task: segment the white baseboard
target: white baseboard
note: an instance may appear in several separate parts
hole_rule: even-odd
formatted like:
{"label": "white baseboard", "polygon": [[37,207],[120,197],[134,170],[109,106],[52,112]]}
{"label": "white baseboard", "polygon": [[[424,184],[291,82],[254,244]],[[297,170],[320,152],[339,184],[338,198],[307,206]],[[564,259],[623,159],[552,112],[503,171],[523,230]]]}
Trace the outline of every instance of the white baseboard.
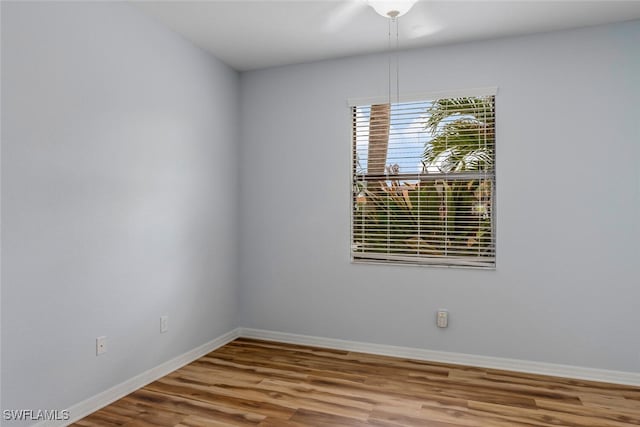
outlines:
{"label": "white baseboard", "polygon": [[36,424],[32,427],[63,427],[75,422],[146,385],[190,363],[216,349],[232,341],[240,336],[240,329],[237,328],[160,365],[150,369],[130,379],[94,396],[74,405],[68,409],[70,415],[70,419],[65,421],[43,421]]}
{"label": "white baseboard", "polygon": [[376,344],[278,332],[265,330],[246,328],[240,328],[240,336],[289,343],[352,351],[420,360],[473,366],[568,378],[603,382],[636,386],[640,386],[640,373],[606,370],[565,365],[467,354],[435,351],[423,349]]}
{"label": "white baseboard", "polygon": [[134,377],[103,392],[74,405],[69,408],[70,419],[66,421],[44,421],[36,424],[32,427],[65,427],[152,382],[170,373],[239,337],[251,338],[359,352],[420,360],[464,365],[577,379],[629,385],[640,386],[640,373],[606,370],[522,360],[437,351],[407,347],[394,346],[303,335],[248,328],[237,328],[215,339]]}

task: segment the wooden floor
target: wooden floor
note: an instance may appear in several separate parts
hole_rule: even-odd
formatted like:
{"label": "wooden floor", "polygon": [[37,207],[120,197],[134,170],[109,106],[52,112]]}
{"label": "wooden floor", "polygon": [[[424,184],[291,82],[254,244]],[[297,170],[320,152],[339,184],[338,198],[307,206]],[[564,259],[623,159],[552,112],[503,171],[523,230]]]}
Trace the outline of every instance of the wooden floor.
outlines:
{"label": "wooden floor", "polygon": [[442,427],[467,426],[497,427],[528,426],[585,426],[596,427],[640,425],[640,388],[442,364],[246,339],[238,339],[74,424],[78,426],[116,426],[139,427],[164,426],[189,427],[241,426],[278,427],[309,426],[417,426]]}

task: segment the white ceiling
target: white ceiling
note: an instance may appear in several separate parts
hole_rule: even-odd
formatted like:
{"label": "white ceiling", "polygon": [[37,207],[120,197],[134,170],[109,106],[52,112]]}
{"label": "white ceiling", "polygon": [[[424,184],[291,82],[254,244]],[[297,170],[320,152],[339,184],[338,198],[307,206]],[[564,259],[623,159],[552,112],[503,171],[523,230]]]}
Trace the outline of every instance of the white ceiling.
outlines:
{"label": "white ceiling", "polygon": [[[133,2],[136,6],[234,68],[241,71],[382,51],[388,47],[388,22],[367,5],[366,0],[300,0],[296,1],[256,0],[196,1],[183,0],[179,1],[153,1]],[[629,20],[640,19],[640,0],[615,1],[611,0],[591,1],[572,0],[538,1],[515,0],[507,1],[465,0],[420,0],[407,15],[400,18],[400,44],[403,48],[438,45],[595,25]]]}

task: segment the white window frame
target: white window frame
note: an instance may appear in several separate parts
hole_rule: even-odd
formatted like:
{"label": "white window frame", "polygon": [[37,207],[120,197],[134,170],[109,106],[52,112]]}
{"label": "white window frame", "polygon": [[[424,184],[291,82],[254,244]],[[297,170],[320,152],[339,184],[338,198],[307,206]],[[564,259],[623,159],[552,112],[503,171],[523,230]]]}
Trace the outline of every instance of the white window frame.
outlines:
{"label": "white window frame", "polygon": [[[491,229],[493,257],[484,262],[478,262],[463,256],[459,257],[445,256],[423,256],[419,257],[385,253],[376,254],[367,253],[365,259],[354,253],[354,206],[355,200],[354,191],[356,171],[353,155],[356,149],[356,138],[354,134],[353,116],[351,121],[350,168],[350,238],[349,242],[351,262],[355,264],[409,265],[416,266],[430,266],[454,268],[466,268],[496,270],[496,233],[497,229],[496,210],[496,170],[495,166],[497,142],[495,100],[497,93],[497,87],[485,87],[473,89],[451,90],[435,92],[404,94],[392,100],[392,104],[409,102],[432,101],[439,99],[469,97],[494,97],[494,125],[493,168],[491,172]],[[348,98],[349,113],[353,115],[354,107],[389,103],[389,96],[377,96],[375,97],[364,97]],[[445,174],[422,174],[420,179],[461,179],[477,177],[484,172],[458,172]]]}

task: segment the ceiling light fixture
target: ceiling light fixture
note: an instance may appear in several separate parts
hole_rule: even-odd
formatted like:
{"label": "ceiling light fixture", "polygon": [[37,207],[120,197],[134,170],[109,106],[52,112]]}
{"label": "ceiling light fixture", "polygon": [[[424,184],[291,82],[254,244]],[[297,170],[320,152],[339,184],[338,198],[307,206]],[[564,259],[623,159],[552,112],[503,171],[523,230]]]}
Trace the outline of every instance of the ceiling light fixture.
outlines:
{"label": "ceiling light fixture", "polygon": [[394,19],[403,15],[407,13],[418,0],[368,0],[368,4],[379,14],[384,17]]}

